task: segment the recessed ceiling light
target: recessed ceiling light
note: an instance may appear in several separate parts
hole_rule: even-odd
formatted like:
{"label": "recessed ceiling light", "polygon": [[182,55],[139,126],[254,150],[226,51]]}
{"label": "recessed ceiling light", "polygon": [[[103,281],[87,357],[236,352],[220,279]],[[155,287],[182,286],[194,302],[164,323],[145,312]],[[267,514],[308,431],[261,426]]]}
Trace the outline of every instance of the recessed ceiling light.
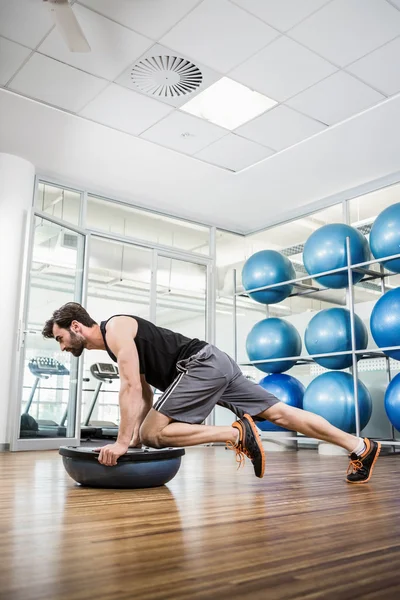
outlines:
{"label": "recessed ceiling light", "polygon": [[231,130],[236,128],[276,105],[277,102],[234,81],[225,76],[182,106],[179,109]]}

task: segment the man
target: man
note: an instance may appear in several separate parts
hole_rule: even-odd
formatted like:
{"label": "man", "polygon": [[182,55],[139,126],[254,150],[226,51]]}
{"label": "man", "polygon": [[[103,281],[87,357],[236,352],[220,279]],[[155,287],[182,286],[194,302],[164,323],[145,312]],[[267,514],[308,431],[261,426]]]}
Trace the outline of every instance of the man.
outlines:
{"label": "man", "polygon": [[[236,459],[241,463],[246,455],[251,459],[256,477],[263,477],[265,464],[264,450],[254,420],[268,420],[280,426],[345,448],[351,454],[347,478],[348,483],[367,483],[380,452],[380,444],[367,438],[358,438],[336,428],[320,416],[287,405],[258,385],[246,379],[235,362],[227,355],[214,346],[154,325],[145,319],[130,315],[115,315],[98,325],[80,304],[70,302],[58,309],[46,323],[42,333],[45,338],[55,338],[61,349],[79,357],[85,349],[106,350],[113,361],[118,363],[121,384],[119,393],[120,423],[117,441],[102,448],[99,455],[99,462],[110,467],[131,447],[141,443],[156,448],[175,446],[181,447],[214,442],[224,442],[236,452]],[[228,408],[240,418],[230,426],[209,426],[201,424],[217,404]],[[151,385],[164,393],[154,405]]]}

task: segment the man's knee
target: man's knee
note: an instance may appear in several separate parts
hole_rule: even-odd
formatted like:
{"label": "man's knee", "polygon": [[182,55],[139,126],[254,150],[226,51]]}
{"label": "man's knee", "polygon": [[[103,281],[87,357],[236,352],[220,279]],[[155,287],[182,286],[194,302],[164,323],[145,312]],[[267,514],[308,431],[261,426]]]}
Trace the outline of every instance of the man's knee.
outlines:
{"label": "man's knee", "polygon": [[159,449],[165,447],[166,445],[162,438],[162,430],[158,429],[159,428],[151,427],[145,423],[141,425],[140,434],[140,439],[142,443],[146,446],[153,448]]}
{"label": "man's knee", "polygon": [[263,416],[273,423],[281,427],[286,428],[290,425],[297,409],[282,402],[278,402],[278,403],[274,405],[263,414]]}

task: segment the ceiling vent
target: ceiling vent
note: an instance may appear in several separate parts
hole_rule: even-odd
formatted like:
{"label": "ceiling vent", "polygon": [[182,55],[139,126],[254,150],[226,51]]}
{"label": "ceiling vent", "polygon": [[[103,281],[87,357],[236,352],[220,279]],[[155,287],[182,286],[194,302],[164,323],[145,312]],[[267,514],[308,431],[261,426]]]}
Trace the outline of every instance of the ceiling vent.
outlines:
{"label": "ceiling vent", "polygon": [[131,71],[131,82],[142,92],[157,98],[164,99],[180,98],[188,95],[197,90],[203,81],[203,77],[202,73],[198,67],[190,61],[184,58],[175,56],[160,55],[144,58],[135,64]]}

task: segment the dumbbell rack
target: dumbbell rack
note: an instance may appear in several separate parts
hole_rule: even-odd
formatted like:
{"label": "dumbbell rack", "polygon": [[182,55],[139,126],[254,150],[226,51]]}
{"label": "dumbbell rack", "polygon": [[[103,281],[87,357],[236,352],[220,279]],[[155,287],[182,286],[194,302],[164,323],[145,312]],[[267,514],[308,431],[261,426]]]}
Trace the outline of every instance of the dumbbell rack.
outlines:
{"label": "dumbbell rack", "polygon": [[[346,288],[347,304],[350,314],[351,344],[351,350],[347,351],[291,357],[281,357],[273,359],[268,358],[268,362],[276,362],[284,360],[292,360],[296,361],[294,366],[314,363],[316,358],[350,355],[352,356],[352,365],[351,369],[353,378],[355,405],[356,436],[360,436],[360,424],[358,398],[358,365],[357,356],[361,360],[373,358],[384,358],[386,362],[386,373],[389,385],[391,378],[390,358],[384,352],[392,350],[400,350],[400,345],[371,350],[356,350],[355,326],[354,293],[353,272],[361,272],[364,276],[359,283],[380,278],[382,295],[386,292],[385,279],[394,274],[384,270],[382,263],[389,260],[400,259],[400,254],[393,255],[356,264],[352,264],[351,255],[350,238],[346,237],[347,265],[337,269],[326,271],[256,288],[242,292],[237,292],[237,272],[233,269],[233,321],[234,357],[237,362],[237,297],[249,297],[250,293],[272,289],[281,286],[291,284],[296,290],[288,297],[300,296],[327,290],[327,288],[305,285],[303,281],[329,275],[347,272],[349,284]],[[394,428],[392,425],[392,439],[378,439],[383,445],[392,446],[400,446],[400,442],[396,437]],[[241,363],[241,366],[256,366],[267,361],[265,359],[256,361]],[[317,442],[317,439],[301,437],[288,438],[288,442],[301,440]],[[375,264],[379,264],[379,272],[368,268]]]}

